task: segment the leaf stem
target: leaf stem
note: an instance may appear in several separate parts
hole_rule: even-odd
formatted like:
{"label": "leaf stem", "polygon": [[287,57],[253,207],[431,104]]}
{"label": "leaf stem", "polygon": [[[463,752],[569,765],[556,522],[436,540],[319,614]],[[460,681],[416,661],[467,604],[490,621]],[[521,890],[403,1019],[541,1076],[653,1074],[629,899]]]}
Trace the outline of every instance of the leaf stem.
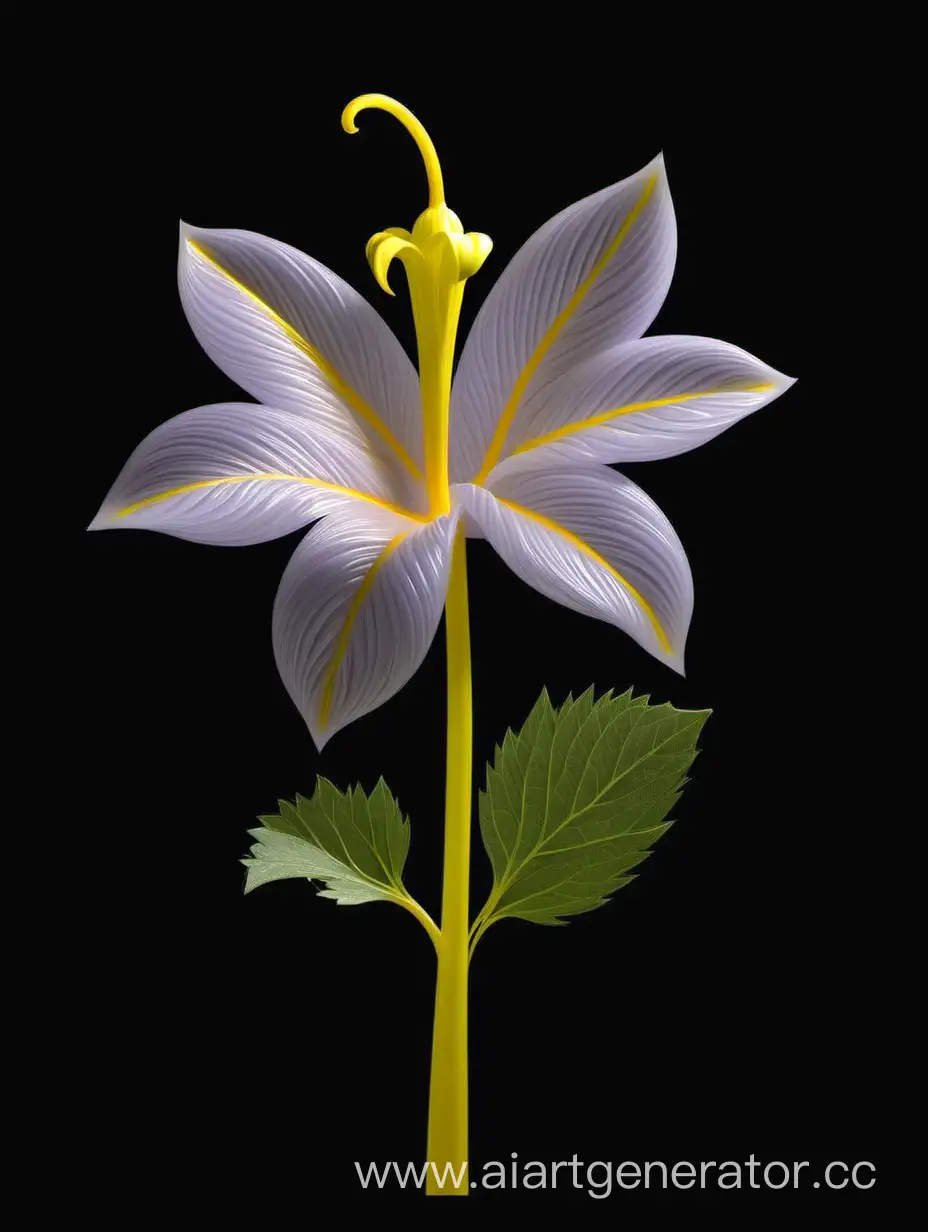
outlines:
{"label": "leaf stem", "polygon": [[[430,1094],[427,1159],[433,1163],[427,1183],[428,1194],[468,1194],[467,1175],[458,1171],[468,1158],[468,1048],[469,880],[472,767],[472,687],[465,537],[460,531],[454,545],[446,612],[448,700],[445,839],[441,928],[437,944],[438,962]],[[434,1174],[444,1177],[447,1163],[461,1180],[455,1188],[450,1181],[439,1188]]]}
{"label": "leaf stem", "polygon": [[432,941],[437,954],[439,952],[441,932],[427,911],[414,899],[408,894],[394,898],[398,905],[406,909],[420,922]]}
{"label": "leaf stem", "polygon": [[485,909],[475,920],[470,930],[469,945],[469,961],[472,960],[475,949],[478,943],[484,934],[496,919],[492,914],[485,914]]}

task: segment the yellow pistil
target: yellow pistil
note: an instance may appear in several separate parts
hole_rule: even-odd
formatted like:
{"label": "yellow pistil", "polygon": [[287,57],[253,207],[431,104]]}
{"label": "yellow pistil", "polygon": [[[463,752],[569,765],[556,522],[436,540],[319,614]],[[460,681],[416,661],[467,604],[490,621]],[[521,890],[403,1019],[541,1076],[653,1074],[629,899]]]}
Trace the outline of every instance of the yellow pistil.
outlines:
{"label": "yellow pistil", "polygon": [[367,257],[378,282],[386,292],[393,295],[387,276],[391,261],[398,256],[406,270],[416,330],[423,418],[423,453],[430,514],[435,517],[450,511],[448,470],[449,416],[453,356],[464,281],[479,269],[492,247],[489,237],[478,233],[465,234],[460,219],[445,205],[443,179],[434,145],[419,120],[400,103],[381,94],[366,94],[350,102],[342,114],[342,126],[349,133],[358,131],[354,120],[360,111],[370,108],[382,109],[398,119],[412,136],[422,156],[428,180],[429,204],[410,232],[396,227],[375,234],[367,244]]}

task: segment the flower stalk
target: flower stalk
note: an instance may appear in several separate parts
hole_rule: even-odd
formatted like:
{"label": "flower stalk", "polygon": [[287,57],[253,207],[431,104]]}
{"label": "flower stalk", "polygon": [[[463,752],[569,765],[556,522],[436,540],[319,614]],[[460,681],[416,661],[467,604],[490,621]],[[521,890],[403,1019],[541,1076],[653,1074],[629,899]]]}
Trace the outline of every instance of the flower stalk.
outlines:
{"label": "flower stalk", "polygon": [[[434,1165],[427,1182],[428,1194],[469,1193],[466,1174],[468,1123],[468,1042],[469,880],[472,797],[472,686],[465,536],[459,530],[454,541],[446,605],[447,713],[446,801],[441,922],[436,944],[437,970],[430,1095],[427,1157]],[[392,295],[386,273],[395,256],[405,265],[416,331],[423,419],[424,476],[430,517],[440,517],[452,509],[448,470],[450,399],[456,334],[466,278],[479,269],[492,245],[487,235],[464,234],[461,222],[445,203],[442,174],[434,146],[420,122],[402,105],[384,95],[364,95],[352,101],[342,114],[343,128],[353,133],[358,112],[370,107],[387,111],[407,127],[422,155],[428,180],[429,205],[409,232],[397,227],[377,234],[368,242],[367,255],[378,283]],[[446,1165],[459,1183],[438,1185],[436,1175],[447,1177]]]}
{"label": "flower stalk", "polygon": [[437,946],[438,962],[430,1089],[427,1159],[435,1163],[439,1175],[444,1175],[444,1164],[451,1164],[454,1176],[461,1178],[458,1189],[437,1186],[434,1170],[430,1170],[427,1183],[429,1194],[468,1193],[467,1176],[459,1171],[468,1157],[468,1033],[469,885],[472,767],[472,684],[465,537],[460,533],[454,545],[450,583],[446,605],[447,673],[447,744],[445,837],[441,930]]}

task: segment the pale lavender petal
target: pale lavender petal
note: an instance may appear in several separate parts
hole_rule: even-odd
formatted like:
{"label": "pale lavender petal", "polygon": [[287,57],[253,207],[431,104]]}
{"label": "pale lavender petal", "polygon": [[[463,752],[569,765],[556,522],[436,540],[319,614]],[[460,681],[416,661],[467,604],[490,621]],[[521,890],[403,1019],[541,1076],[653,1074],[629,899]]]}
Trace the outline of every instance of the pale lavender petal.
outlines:
{"label": "pale lavender petal", "polygon": [[393,490],[385,472],[365,447],[317,426],[308,431],[304,417],[250,403],[231,403],[199,407],[169,420],[147,436],[129,458],[89,529],[146,528],[205,543],[238,546],[266,541],[287,534],[330,511],[356,502],[392,505]]}
{"label": "pale lavender petal", "polygon": [[198,340],[217,365],[250,394],[269,405],[304,415],[329,430],[355,439],[363,435],[412,484],[421,480],[422,440],[418,379],[413,365],[386,324],[366,300],[333,272],[297,249],[255,233],[236,230],[210,230],[181,225],[178,276],[182,305]]}
{"label": "pale lavender petal", "polygon": [[686,336],[656,336],[626,342],[603,352],[527,397],[508,440],[511,456],[496,469],[495,476],[519,468],[520,459],[529,458],[532,465],[595,462],[611,463],[662,459],[690,450],[712,439],[734,423],[780,396],[794,381],[736,346],[712,339]]}
{"label": "pale lavender petal", "polygon": [[278,667],[288,692],[302,714],[319,749],[339,730],[387,701],[410,679],[424,658],[438,626],[445,599],[452,547],[458,516],[455,512],[423,525],[381,509],[355,507],[330,516],[313,528],[298,548],[283,576],[273,612],[274,646]]}
{"label": "pale lavender petal", "polygon": [[682,674],[685,642],[693,607],[692,577],[683,547],[666,517],[643,491],[625,477],[605,467],[558,467],[509,474],[494,482],[493,491],[473,485],[457,485],[452,492],[482,530],[485,537],[519,577],[540,592],[571,609],[606,621],[628,632],[646,650]]}
{"label": "pale lavender petal", "polygon": [[453,389],[451,424],[451,479],[478,482],[509,452],[507,441],[525,400],[565,372],[609,346],[640,336],[653,320],[669,288],[676,254],[676,226],[663,163],[660,156],[638,173],[569,207],[534,233],[500,277],[480,311],[463,350]]}

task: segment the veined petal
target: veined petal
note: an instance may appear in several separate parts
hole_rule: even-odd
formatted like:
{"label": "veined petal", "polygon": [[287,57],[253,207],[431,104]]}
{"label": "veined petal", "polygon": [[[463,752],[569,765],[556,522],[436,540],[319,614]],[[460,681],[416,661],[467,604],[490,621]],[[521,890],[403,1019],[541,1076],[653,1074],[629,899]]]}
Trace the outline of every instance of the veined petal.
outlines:
{"label": "veined petal", "polygon": [[663,459],[689,450],[708,441],[734,423],[780,396],[794,381],[736,346],[709,338],[682,336],[656,336],[630,341],[600,353],[527,398],[509,437],[510,458],[497,469],[496,476],[512,469],[519,459],[529,457],[534,465],[597,461],[608,463]]}
{"label": "veined petal", "polygon": [[457,513],[443,516],[424,525],[382,509],[356,507],[333,514],[311,530],[297,550],[283,576],[275,604],[273,622],[275,656],[285,686],[305,720],[319,749],[341,728],[387,701],[410,679],[422,661],[435,634],[444,605]]}
{"label": "veined petal", "polygon": [[411,481],[421,480],[422,440],[418,384],[415,369],[387,325],[362,296],[329,269],[297,249],[255,233],[236,230],[210,230],[181,225],[178,277],[183,308],[201,345],[222,370],[261,402],[306,415],[331,431],[356,438],[360,432]]}
{"label": "veined petal", "polygon": [[89,529],[146,528],[205,543],[236,546],[266,541],[286,534],[329,511],[359,501],[377,510],[395,508],[388,476],[366,447],[314,425],[310,429],[304,417],[250,403],[206,405],[177,416],[152,431],[131,455]]}
{"label": "veined petal", "polygon": [[500,555],[522,580],[564,606],[619,626],[656,657],[682,673],[684,646],[693,606],[692,578],[684,550],[670,523],[651,499],[630,480],[606,467],[557,466],[508,474],[493,482],[493,491],[473,485],[457,485],[452,491]]}
{"label": "veined petal", "polygon": [[480,482],[508,452],[508,440],[526,398],[547,386],[554,378],[605,348],[641,335],[653,320],[669,288],[676,252],[676,227],[663,164],[660,156],[638,173],[567,208],[532,236],[504,271],[480,311],[463,350],[453,389],[451,420],[451,479]]}

